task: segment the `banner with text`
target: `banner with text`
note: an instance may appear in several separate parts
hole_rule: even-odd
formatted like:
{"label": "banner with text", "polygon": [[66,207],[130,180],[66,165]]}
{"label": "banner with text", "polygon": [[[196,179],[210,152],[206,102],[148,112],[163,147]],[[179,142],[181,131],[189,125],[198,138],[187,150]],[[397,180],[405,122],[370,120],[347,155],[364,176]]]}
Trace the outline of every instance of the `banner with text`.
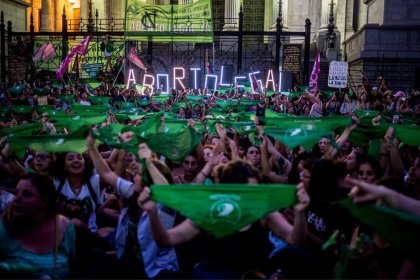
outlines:
{"label": "banner with text", "polygon": [[329,87],[336,88],[346,88],[347,86],[348,67],[348,63],[344,61],[332,61],[329,66],[328,85]]}
{"label": "banner with text", "polygon": [[127,0],[127,5],[125,21],[126,21],[126,38],[138,40],[143,40],[147,41],[149,38],[153,41],[158,42],[202,42],[206,43],[213,42],[213,27],[212,4],[211,0],[200,0],[193,3],[174,5],[157,5],[144,3],[140,0]]}

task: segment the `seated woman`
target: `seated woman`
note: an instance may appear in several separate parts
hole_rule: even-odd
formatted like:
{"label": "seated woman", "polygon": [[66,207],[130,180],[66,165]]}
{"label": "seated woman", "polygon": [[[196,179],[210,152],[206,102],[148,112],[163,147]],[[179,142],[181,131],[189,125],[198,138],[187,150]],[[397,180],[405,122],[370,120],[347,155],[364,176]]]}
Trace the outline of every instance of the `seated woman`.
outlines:
{"label": "seated woman", "polygon": [[[268,257],[269,244],[268,239],[268,230],[272,230],[272,232],[292,244],[300,244],[304,242],[306,235],[306,226],[305,209],[309,203],[309,197],[303,187],[298,187],[297,194],[299,202],[294,208],[296,218],[293,225],[289,224],[280,212],[273,212],[232,234],[219,239],[207,233],[205,237],[204,246],[199,264],[195,268],[193,278],[206,278],[210,279],[223,278],[240,278],[246,271],[254,269],[261,270]],[[172,246],[181,244],[190,240],[199,235],[203,231],[189,219],[168,230],[163,225],[158,215],[156,204],[149,200],[150,194],[150,189],[145,187],[140,195],[138,202],[148,214],[153,235],[158,245],[163,246]],[[220,177],[221,183],[259,184],[260,180],[260,172],[248,162],[241,160],[236,160],[228,163],[221,172]]]}
{"label": "seated woman", "polygon": [[54,278],[65,278],[70,276],[70,266],[75,256],[75,250],[76,236],[74,227],[65,217],[58,214],[55,189],[52,179],[46,175],[40,174],[30,174],[22,177],[16,186],[17,193],[11,204],[5,213],[0,223],[0,274],[4,277],[24,277],[49,279]]}

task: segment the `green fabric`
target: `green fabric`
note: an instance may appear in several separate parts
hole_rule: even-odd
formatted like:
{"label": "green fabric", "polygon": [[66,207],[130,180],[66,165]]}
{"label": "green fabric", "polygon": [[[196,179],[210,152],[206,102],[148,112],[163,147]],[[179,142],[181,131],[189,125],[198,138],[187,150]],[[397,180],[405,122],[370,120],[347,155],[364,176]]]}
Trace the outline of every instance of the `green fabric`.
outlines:
{"label": "green fabric", "polygon": [[54,152],[74,152],[81,153],[86,151],[86,137],[90,127],[83,126],[69,134],[42,135],[20,136],[12,136],[8,138],[10,142],[12,151],[16,153],[19,158],[23,157],[26,147],[32,148],[37,151]]}
{"label": "green fabric", "polygon": [[405,143],[405,144],[413,146],[420,146],[420,127],[418,126],[395,125],[394,125],[393,126],[395,130],[395,137],[399,139]]}
{"label": "green fabric", "polygon": [[369,155],[379,160],[379,158],[381,150],[382,145],[381,140],[380,138],[375,138],[377,139],[372,139],[370,143],[368,151],[368,155]]}
{"label": "green fabric", "polygon": [[135,104],[131,102],[116,101],[114,102],[117,107],[121,109],[127,109],[134,108],[135,106]]}
{"label": "green fabric", "polygon": [[232,120],[211,119],[207,119],[207,127],[208,131],[212,134],[216,132],[216,123],[220,123],[222,126],[226,128],[233,127],[238,134],[241,135],[246,135],[250,133],[254,133],[258,132],[257,128],[255,126],[254,122],[250,121],[246,122],[240,122]]}
{"label": "green fabric", "polygon": [[107,105],[111,97],[107,96],[90,96],[89,95],[88,100],[92,102],[92,104],[97,105]]}
{"label": "green fabric", "polygon": [[344,128],[352,124],[352,121],[350,117],[337,116],[325,117],[306,117],[286,115],[277,114],[274,118],[272,113],[270,116],[265,118],[266,126],[274,126],[284,128],[305,128],[308,130],[313,130],[332,131],[340,128]]}
{"label": "green fabric", "polygon": [[358,109],[354,111],[354,115],[359,118],[373,118],[379,115],[379,111],[371,110],[364,110]]}
{"label": "green fabric", "polygon": [[238,102],[239,101],[235,99],[231,99],[229,100],[215,100],[215,103],[220,107],[225,108],[236,105]]}
{"label": "green fabric", "polygon": [[281,92],[281,94],[287,96],[289,100],[292,100],[297,97],[305,93],[306,92],[301,91],[299,92]]}
{"label": "green fabric", "polygon": [[62,94],[55,97],[57,97],[58,98],[64,102],[64,103],[69,104],[73,104],[73,103],[75,100],[75,95],[73,94]]}
{"label": "green fabric", "polygon": [[22,90],[26,88],[27,86],[26,84],[22,84],[20,85],[16,85],[18,86],[8,88],[8,92],[9,92],[13,94],[20,94]]}
{"label": "green fabric", "polygon": [[231,87],[229,88],[221,88],[217,89],[217,93],[218,92],[222,94],[224,94],[228,91],[230,91],[236,89]]}
{"label": "green fabric", "polygon": [[233,233],[270,213],[280,209],[288,207],[297,202],[296,195],[296,187],[291,185],[278,185],[272,184],[268,185],[222,184],[215,185],[180,185],[162,186],[153,185],[151,188],[152,192],[151,199],[178,211],[185,216],[189,218],[198,226],[210,232],[219,238],[229,234]]}
{"label": "green fabric", "polygon": [[185,96],[189,102],[193,102],[200,101],[203,99],[207,98],[206,96],[198,95],[185,95]]}
{"label": "green fabric", "polygon": [[34,95],[43,96],[43,95],[47,95],[51,93],[50,89],[40,88],[33,88],[31,89]]}
{"label": "green fabric", "polygon": [[298,146],[302,146],[306,149],[311,149],[322,137],[326,137],[331,138],[333,134],[331,131],[314,130],[310,130],[306,128],[297,128],[299,127],[291,128],[269,127],[264,127],[264,134],[268,135],[276,139],[285,145],[289,148],[292,149]]}
{"label": "green fabric", "polygon": [[12,136],[27,136],[32,135],[35,131],[39,131],[43,128],[41,123],[29,123],[27,124],[21,125],[9,128],[5,128],[0,130],[0,137],[7,136],[5,135]]}
{"label": "green fabric", "polygon": [[420,217],[416,216],[394,209],[383,206],[379,206],[371,204],[355,205],[350,198],[338,201],[338,204],[348,209],[352,215],[357,221],[361,222],[378,233],[392,244],[410,254],[418,254],[420,247],[419,237],[420,235]]}
{"label": "green fabric", "polygon": [[162,103],[166,102],[171,96],[166,94],[162,94],[160,95],[153,95],[153,100],[158,101],[156,102]]}
{"label": "green fabric", "polygon": [[100,82],[90,82],[86,84],[93,89],[97,89],[96,88],[101,86],[103,84]]}
{"label": "green fabric", "polygon": [[11,111],[15,113],[23,114],[27,114],[32,113],[35,109],[35,107],[30,105],[12,105],[10,108]]}
{"label": "green fabric", "polygon": [[73,130],[79,128],[84,125],[92,125],[101,123],[106,121],[107,116],[106,114],[82,115],[76,114],[72,114],[74,115],[53,115],[48,118],[52,120],[53,120],[57,123],[69,128]]}
{"label": "green fabric", "polygon": [[114,84],[115,89],[116,88],[121,88],[119,89],[124,88],[127,86],[124,84]]}
{"label": "green fabric", "polygon": [[107,105],[92,105],[90,106],[82,105],[78,103],[74,103],[71,107],[72,111],[76,112],[78,114],[82,115],[92,113],[101,114],[106,112],[109,110],[109,106]]}
{"label": "green fabric", "polygon": [[179,162],[194,149],[197,144],[201,141],[201,136],[194,131],[191,127],[187,126],[186,120],[171,120],[166,120],[161,124],[162,113],[157,113],[147,120],[139,126],[124,126],[120,132],[133,131],[136,136],[131,143],[121,143],[117,142],[117,135],[113,135],[112,131],[100,129],[98,132],[94,132],[94,136],[100,140],[112,146],[129,151],[137,155],[138,148],[138,144],[143,142],[147,143],[151,150],[164,156],[169,159]]}

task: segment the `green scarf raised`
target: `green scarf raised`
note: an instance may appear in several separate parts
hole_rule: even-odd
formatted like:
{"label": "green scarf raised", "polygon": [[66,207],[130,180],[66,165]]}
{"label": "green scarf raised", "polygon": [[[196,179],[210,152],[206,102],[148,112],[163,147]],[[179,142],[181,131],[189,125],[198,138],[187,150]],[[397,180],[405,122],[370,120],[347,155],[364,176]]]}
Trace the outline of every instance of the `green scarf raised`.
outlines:
{"label": "green scarf raised", "polygon": [[152,193],[151,199],[178,211],[182,214],[189,218],[198,226],[210,232],[219,238],[232,233],[244,227],[274,211],[291,206],[297,202],[296,193],[296,187],[292,185],[257,185],[235,184],[219,184],[217,185],[180,185],[162,186],[154,185],[151,187]]}

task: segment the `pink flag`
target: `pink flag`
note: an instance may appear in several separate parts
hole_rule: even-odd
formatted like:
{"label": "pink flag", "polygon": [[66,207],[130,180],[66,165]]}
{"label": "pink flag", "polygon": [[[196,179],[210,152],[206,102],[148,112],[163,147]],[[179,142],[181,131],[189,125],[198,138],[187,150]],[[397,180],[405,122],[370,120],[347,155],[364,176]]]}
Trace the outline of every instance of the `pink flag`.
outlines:
{"label": "pink flag", "polygon": [[261,95],[262,93],[262,89],[260,84],[256,78],[255,74],[253,73],[251,73],[251,84],[252,92],[255,93],[259,94]]}
{"label": "pink flag", "polygon": [[128,58],[130,62],[131,62],[143,70],[146,71],[147,69],[143,63],[137,55],[137,51],[136,53],[134,46],[133,48],[132,46],[129,52]]}
{"label": "pink flag", "polygon": [[87,53],[88,45],[90,41],[91,37],[91,35],[89,35],[80,42],[66,57],[62,62],[59,67],[56,71],[56,75],[57,79],[61,79],[67,69],[70,62],[76,54],[79,54],[84,55]]}
{"label": "pink flag", "polygon": [[52,59],[56,56],[56,53],[54,48],[52,44],[53,43],[49,43],[45,48],[42,57],[42,61],[47,62]]}
{"label": "pink flag", "polygon": [[44,53],[44,51],[47,45],[47,43],[45,43],[34,53],[33,58],[33,60],[34,62],[39,61],[41,60]]}
{"label": "pink flag", "polygon": [[85,55],[87,53],[90,40],[91,40],[91,35],[89,35],[86,37],[81,41],[77,47],[79,47],[80,48],[76,51],[81,55]]}
{"label": "pink flag", "polygon": [[320,63],[320,52],[318,49],[317,54],[314,64],[311,76],[310,78],[309,87],[312,88],[310,91],[312,94],[315,94],[318,89],[318,78],[320,71],[321,66]]}

